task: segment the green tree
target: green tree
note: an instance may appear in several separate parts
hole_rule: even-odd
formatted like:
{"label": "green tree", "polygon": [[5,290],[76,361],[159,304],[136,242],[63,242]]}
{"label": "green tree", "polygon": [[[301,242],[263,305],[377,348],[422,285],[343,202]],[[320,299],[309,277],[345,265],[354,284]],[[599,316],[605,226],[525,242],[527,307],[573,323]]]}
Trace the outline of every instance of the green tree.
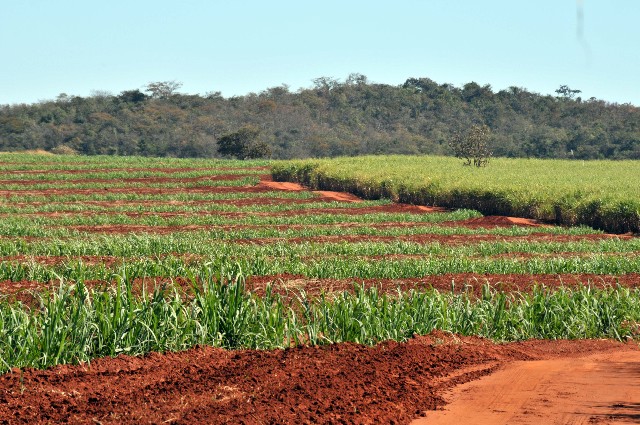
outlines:
{"label": "green tree", "polygon": [[467,133],[463,134],[459,133],[455,135],[449,145],[454,151],[454,155],[458,158],[464,159],[464,165],[467,166],[473,165],[477,167],[482,167],[487,165],[492,154],[489,148],[488,141],[490,133],[489,126],[484,125],[473,125]]}
{"label": "green tree", "polygon": [[247,125],[234,132],[223,135],[218,141],[218,153],[224,156],[234,157],[240,159],[245,159],[269,157],[271,154],[271,150],[267,144],[257,140],[260,130],[255,127]]}
{"label": "green tree", "polygon": [[171,81],[155,82],[148,83],[145,90],[150,93],[151,97],[163,99],[168,98],[174,95],[181,86],[182,88],[182,82]]}
{"label": "green tree", "polygon": [[568,88],[570,87],[566,85],[562,85],[554,92],[558,93],[558,95],[563,97],[563,98],[568,100],[573,99],[573,97],[577,94],[581,93],[581,90],[575,90]]}
{"label": "green tree", "polygon": [[137,103],[142,102],[147,99],[148,96],[141,92],[137,89],[133,90],[122,91],[118,97],[119,101],[130,103]]}

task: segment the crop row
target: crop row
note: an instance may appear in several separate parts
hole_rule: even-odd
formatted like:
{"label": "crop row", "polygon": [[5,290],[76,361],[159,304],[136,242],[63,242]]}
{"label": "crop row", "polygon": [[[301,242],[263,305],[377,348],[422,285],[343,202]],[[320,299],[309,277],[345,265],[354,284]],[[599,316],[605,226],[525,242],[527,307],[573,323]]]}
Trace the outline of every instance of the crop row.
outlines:
{"label": "crop row", "polygon": [[122,272],[112,276],[118,282],[114,289],[89,289],[81,283],[70,285],[64,283],[50,296],[41,294],[37,308],[0,300],[0,373],[15,367],[47,367],[55,364],[85,362],[97,357],[122,354],[136,355],[154,351],[183,350],[198,344],[230,348],[282,348],[302,343],[325,344],[347,341],[370,344],[389,339],[404,341],[415,334],[425,334],[436,329],[467,335],[481,335],[501,341],[535,338],[623,338],[636,335],[637,329],[631,324],[640,322],[640,291],[618,287],[597,290],[587,287],[550,292],[539,287],[530,294],[512,294],[496,293],[485,287],[481,298],[433,290],[388,296],[371,289],[311,299],[299,293],[297,306],[286,305],[280,297],[267,291],[267,297],[257,297],[244,290],[244,277],[201,268],[189,275],[192,286],[191,296],[184,297],[175,292],[159,289],[135,297],[131,278]]}
{"label": "crop row", "polygon": [[[349,226],[329,225],[283,226],[263,226],[241,227],[234,225],[197,227],[192,226],[176,227],[171,228],[171,234],[184,235],[203,234],[211,240],[222,241],[230,241],[239,240],[248,241],[252,239],[275,238],[285,239],[290,238],[302,238],[352,236],[370,236],[393,237],[431,235],[443,236],[484,235],[511,237],[533,235],[554,235],[575,236],[596,234],[601,233],[590,228],[584,227],[563,228],[559,227],[540,228],[526,227],[470,228],[462,226],[442,226],[434,224],[410,225],[399,223],[384,223],[378,226],[371,226],[366,223],[357,223]],[[0,233],[5,239],[12,240],[17,237],[44,238],[88,238],[91,233],[67,227],[56,227],[35,225],[30,221],[22,219],[0,220]],[[143,230],[136,228],[134,234],[144,237],[150,237],[154,232],[155,227],[150,226]],[[167,228],[157,226],[163,230]]]}
{"label": "crop row", "polygon": [[49,204],[70,203],[113,202],[161,202],[172,201],[181,203],[226,200],[255,199],[269,198],[288,199],[309,199],[318,197],[321,195],[307,191],[295,192],[272,191],[256,192],[239,192],[232,189],[224,193],[189,192],[164,194],[142,194],[134,192],[105,193],[99,192],[93,192],[82,194],[66,194],[62,193],[44,194],[16,194],[10,193],[6,195],[7,206],[14,205],[18,203],[45,203]]}
{"label": "crop row", "polygon": [[113,156],[78,156],[14,154],[0,153],[0,171],[23,170],[88,170],[98,168],[104,169],[137,168],[196,168],[200,167],[207,168],[248,168],[269,165],[270,161],[264,160],[228,160],[188,158],[190,159]]}
{"label": "crop row", "polygon": [[456,257],[487,256],[517,253],[543,255],[556,254],[566,256],[579,253],[586,254],[635,254],[640,252],[640,239],[618,240],[620,239],[582,240],[564,242],[534,241],[520,240],[514,241],[498,240],[490,242],[469,243],[460,245],[449,245],[439,242],[424,243],[396,240],[385,242],[292,242],[282,239],[260,245],[245,243],[239,244],[233,241],[219,241],[212,243],[208,233],[195,232],[193,233],[162,235],[102,235],[63,240],[47,240],[33,241],[0,239],[0,256],[32,255],[37,256],[109,256],[123,257],[160,256],[169,253],[209,256],[213,255],[233,258],[246,257],[283,257],[287,258],[327,256],[348,256],[353,257],[395,255],[447,256]]}
{"label": "crop row", "polygon": [[165,182],[149,182],[118,180],[103,182],[82,182],[84,181],[61,183],[62,182],[39,183],[26,186],[22,184],[2,184],[2,191],[30,190],[65,189],[92,189],[119,188],[181,188],[229,186],[230,187],[255,185],[259,182],[259,178],[254,176],[244,177],[240,174],[237,179],[229,180],[214,180],[206,178],[190,181],[182,181],[178,180]]}
{"label": "crop row", "polygon": [[487,168],[463,167],[457,159],[437,157],[377,156],[367,157],[293,161],[275,163],[272,167],[272,175],[277,180],[296,181],[314,188],[351,192],[368,199],[388,198],[408,203],[456,208],[472,208],[485,214],[529,217],[569,225],[583,224],[613,232],[640,232],[640,161],[586,161],[533,160],[497,158]]}
{"label": "crop row", "polygon": [[255,175],[264,174],[264,170],[243,168],[229,169],[230,168],[218,169],[213,168],[211,169],[203,169],[179,171],[172,169],[169,171],[154,171],[142,169],[116,170],[109,170],[99,171],[87,170],[87,172],[80,174],[60,173],[59,170],[52,170],[55,172],[45,173],[40,172],[36,173],[2,173],[0,170],[0,181],[4,183],[16,181],[25,181],[37,183],[52,181],[78,181],[98,179],[100,180],[136,179],[147,178],[188,179],[232,175]]}
{"label": "crop row", "polygon": [[147,215],[157,213],[181,213],[185,214],[204,213],[238,212],[251,213],[255,212],[266,213],[271,213],[289,211],[299,211],[325,208],[338,209],[366,209],[390,204],[390,200],[365,201],[354,204],[332,201],[320,201],[304,203],[286,203],[283,199],[273,198],[273,204],[261,204],[257,200],[251,204],[239,206],[218,201],[208,203],[188,204],[150,204],[146,205],[142,203],[118,204],[105,204],[99,205],[84,203],[51,203],[36,205],[0,205],[0,214],[30,214],[59,213],[69,214],[86,212],[115,214],[128,213],[143,213]]}
{"label": "crop row", "polygon": [[318,225],[343,225],[351,223],[371,224],[394,222],[423,223],[438,223],[457,220],[462,220],[478,216],[478,212],[467,210],[456,210],[458,211],[428,214],[393,213],[370,213],[357,215],[341,214],[318,214],[283,216],[255,215],[236,218],[219,215],[204,215],[170,216],[148,215],[133,217],[123,214],[63,214],[52,216],[15,216],[5,217],[0,221],[0,225],[8,229],[12,226],[86,226],[109,225],[177,226],[202,225],[243,225],[271,226]]}
{"label": "crop row", "polygon": [[[586,256],[555,256],[548,258],[519,258],[503,257],[497,258],[446,256],[431,256],[402,258],[336,257],[331,259],[300,257],[281,257],[259,256],[230,258],[222,253],[194,258],[174,256],[128,258],[125,265],[130,274],[149,277],[179,277],[200,264],[214,264],[224,268],[237,265],[247,274],[253,276],[264,276],[286,274],[300,275],[309,278],[330,278],[335,279],[356,278],[381,278],[385,279],[416,278],[452,273],[501,274],[560,274],[583,273],[618,275],[628,273],[640,273],[640,256],[634,255],[605,253]],[[87,264],[80,259],[71,259],[52,265],[41,264],[35,261],[0,261],[0,280],[48,282],[62,278],[74,281],[85,280],[95,280],[106,281],[113,272],[113,267],[103,263]]]}

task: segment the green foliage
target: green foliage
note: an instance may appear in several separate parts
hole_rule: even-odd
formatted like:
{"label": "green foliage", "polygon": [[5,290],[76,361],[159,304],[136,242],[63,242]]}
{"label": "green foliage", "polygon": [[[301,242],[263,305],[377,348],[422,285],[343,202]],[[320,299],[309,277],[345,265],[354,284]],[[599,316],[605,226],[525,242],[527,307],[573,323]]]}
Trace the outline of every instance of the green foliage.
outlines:
{"label": "green foliage", "polygon": [[459,88],[449,84],[439,84],[427,78],[411,78],[401,85],[373,84],[362,74],[352,74],[344,81],[325,77],[315,78],[313,86],[292,93],[286,86],[268,88],[260,93],[224,98],[217,91],[203,96],[178,93],[181,84],[174,81],[154,82],[147,85],[146,94],[137,89],[124,91],[115,96],[101,94],[89,97],[67,96],[31,105],[0,105],[0,151],[35,149],[50,150],[63,144],[82,154],[95,155],[101,154],[188,157],[219,157],[216,147],[221,137],[236,132],[245,125],[260,128],[255,148],[245,154],[251,157],[272,157],[281,159],[374,154],[413,154],[454,155],[448,143],[477,122],[484,122],[491,130],[490,145],[495,156],[588,159],[640,159],[640,109],[634,106],[612,104],[593,98],[586,101],[571,98],[576,91],[564,86],[558,96],[544,96],[516,87],[496,92],[489,86],[470,82]]}
{"label": "green foliage", "polygon": [[433,290],[391,296],[355,286],[355,294],[344,293],[310,300],[300,291],[296,308],[290,308],[268,289],[265,297],[256,297],[245,290],[245,278],[236,267],[225,269],[203,267],[188,274],[191,284],[190,296],[184,297],[171,287],[160,287],[134,296],[132,275],[123,272],[110,276],[117,282],[113,289],[89,289],[81,282],[71,285],[61,280],[57,290],[50,294],[35,294],[39,305],[30,307],[0,299],[0,373],[15,367],[45,368],[58,364],[85,362],[97,357],[122,354],[138,355],[154,351],[177,351],[204,344],[232,349],[245,348],[283,348],[300,343],[323,344],[347,341],[371,345],[389,339],[403,341],[415,334],[424,334],[436,329],[467,335],[482,335],[502,342],[532,338],[610,338],[623,339],[634,336],[634,324],[640,321],[640,294],[637,289],[611,288],[596,290],[588,286],[551,292],[542,287],[536,288],[532,294],[499,294],[486,287],[480,300],[468,294],[443,293]]}
{"label": "green foliage", "polygon": [[[170,81],[152,82],[147,85],[145,91],[150,93],[151,97],[156,98],[165,99],[173,96],[182,85],[182,83],[174,80]],[[138,99],[141,97],[135,93],[133,97]]]}
{"label": "green foliage", "polygon": [[272,154],[268,144],[256,140],[260,133],[260,130],[252,126],[245,126],[236,131],[222,136],[218,141],[218,153],[227,157],[234,157],[240,159],[254,159],[268,157]]}
{"label": "green foliage", "polygon": [[142,102],[147,100],[148,96],[141,92],[137,89],[133,90],[128,90],[121,92],[119,96],[117,97],[119,101],[130,103],[134,103],[134,104]]}
{"label": "green foliage", "polygon": [[571,99],[577,94],[581,93],[581,90],[574,89],[570,89],[569,86],[565,85],[561,85],[555,92],[560,96],[561,96],[566,99]]}
{"label": "green foliage", "polygon": [[389,198],[407,203],[455,208],[468,208],[477,210],[484,214],[526,217],[572,226],[582,224],[617,233],[640,232],[640,184],[637,178],[640,173],[640,163],[636,161],[591,161],[585,162],[553,160],[495,159],[492,167],[476,169],[456,166],[456,161],[445,157],[370,156],[369,157],[279,162],[272,166],[273,179],[296,181],[317,189],[348,191],[368,199]]}

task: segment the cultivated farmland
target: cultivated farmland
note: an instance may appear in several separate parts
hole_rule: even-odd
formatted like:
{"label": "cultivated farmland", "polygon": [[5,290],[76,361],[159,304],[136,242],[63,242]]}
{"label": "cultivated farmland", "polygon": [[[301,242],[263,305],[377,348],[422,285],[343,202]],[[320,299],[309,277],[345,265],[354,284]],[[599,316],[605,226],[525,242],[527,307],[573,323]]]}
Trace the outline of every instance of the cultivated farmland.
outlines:
{"label": "cultivated farmland", "polygon": [[389,198],[414,204],[446,206],[453,208],[473,208],[487,215],[504,215],[533,218],[564,225],[587,225],[615,233],[640,232],[640,161],[581,161],[495,158],[489,167],[463,167],[460,160],[449,157],[395,155],[282,162],[275,166],[274,175],[277,179],[297,181],[315,188],[350,191],[368,199]]}
{"label": "cultivated farmland", "polygon": [[[56,422],[161,423],[391,422],[405,423],[445,404],[445,390],[495,371],[512,360],[570,358],[597,354],[635,353],[640,332],[640,239],[631,235],[613,235],[588,227],[559,227],[532,220],[501,216],[485,216],[474,210],[411,205],[385,199],[365,200],[342,192],[312,191],[294,183],[274,182],[268,161],[227,161],[2,154],[0,166],[0,419],[12,423]],[[309,176],[312,168],[291,163],[275,165],[276,175]],[[624,203],[627,199],[616,194],[612,199]]]}

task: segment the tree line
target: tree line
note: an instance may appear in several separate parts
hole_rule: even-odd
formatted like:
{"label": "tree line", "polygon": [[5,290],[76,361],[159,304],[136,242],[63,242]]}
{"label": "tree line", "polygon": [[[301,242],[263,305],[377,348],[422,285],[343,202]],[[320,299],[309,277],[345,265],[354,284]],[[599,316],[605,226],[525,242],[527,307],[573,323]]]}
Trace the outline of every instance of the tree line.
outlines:
{"label": "tree line", "polygon": [[[562,85],[556,92],[556,96],[538,94],[516,86],[495,92],[491,86],[471,82],[459,87],[449,84],[439,84],[428,78],[409,78],[402,85],[372,84],[363,74],[351,74],[344,81],[327,77],[316,78],[310,87],[292,91],[285,85],[265,89],[261,92],[224,98],[218,91],[199,95],[179,93],[180,83],[172,81],[150,83],[142,89],[127,90],[116,95],[99,92],[87,97],[59,95],[55,100],[0,106],[0,151],[13,151],[40,149],[60,153],[191,157],[268,156],[275,158],[294,158],[373,154],[423,154],[454,155],[451,140],[474,126],[486,126],[490,132],[488,143],[494,156],[517,157],[596,159],[640,159],[640,108],[629,104],[618,104],[592,98],[586,100],[576,96],[581,92]],[[245,140],[239,151],[229,150],[239,140]]]}

